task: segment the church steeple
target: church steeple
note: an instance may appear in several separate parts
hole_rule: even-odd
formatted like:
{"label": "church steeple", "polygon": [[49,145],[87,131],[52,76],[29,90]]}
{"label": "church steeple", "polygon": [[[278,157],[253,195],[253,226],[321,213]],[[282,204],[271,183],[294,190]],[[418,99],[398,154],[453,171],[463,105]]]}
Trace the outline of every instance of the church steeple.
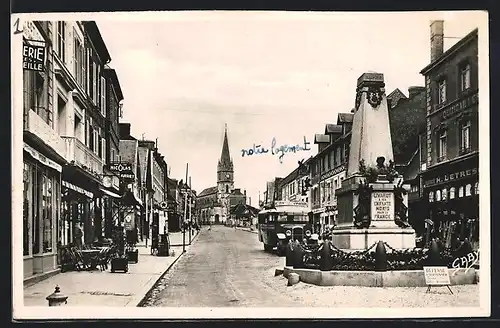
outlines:
{"label": "church steeple", "polygon": [[[217,169],[218,177],[217,182],[226,182],[231,184],[231,190],[233,181],[234,182],[233,178],[234,172],[233,167],[233,163],[230,155],[229,148],[227,132],[227,123],[225,127],[223,143],[222,148],[221,156],[219,160]],[[226,187],[223,188],[226,189]]]}
{"label": "church steeple", "polygon": [[220,159],[220,163],[223,164],[228,164],[232,163],[230,156],[228,143],[227,130],[227,124],[225,124],[225,128],[223,144],[222,151]]}

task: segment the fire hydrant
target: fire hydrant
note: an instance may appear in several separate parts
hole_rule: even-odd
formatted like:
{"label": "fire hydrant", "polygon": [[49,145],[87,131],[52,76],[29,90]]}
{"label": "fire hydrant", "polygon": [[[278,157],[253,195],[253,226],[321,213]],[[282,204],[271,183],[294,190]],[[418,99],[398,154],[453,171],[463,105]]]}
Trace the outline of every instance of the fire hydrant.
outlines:
{"label": "fire hydrant", "polygon": [[56,285],[55,289],[54,293],[53,293],[46,297],[49,303],[49,306],[62,306],[63,304],[67,304],[67,300],[68,296],[66,296],[60,292],[60,287]]}

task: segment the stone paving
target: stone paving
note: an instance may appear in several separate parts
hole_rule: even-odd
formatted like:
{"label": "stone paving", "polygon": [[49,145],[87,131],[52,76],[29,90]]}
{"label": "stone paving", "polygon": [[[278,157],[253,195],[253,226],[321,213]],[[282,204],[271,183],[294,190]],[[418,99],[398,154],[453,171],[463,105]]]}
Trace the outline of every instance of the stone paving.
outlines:
{"label": "stone paving", "polygon": [[[49,306],[46,297],[53,292],[56,285],[60,287],[62,293],[69,297],[67,306],[98,306],[115,307],[136,306],[164,273],[182,254],[182,246],[171,247],[176,256],[161,257],[150,255],[150,248],[143,245],[138,245],[139,255],[139,260],[137,264],[129,263],[129,271],[125,273],[110,273],[110,265],[106,271],[71,271],[58,274],[28,287],[24,287],[24,306]],[[172,233],[170,237],[171,243],[178,242],[182,245],[182,233]],[[191,246],[186,245],[186,251]]]}

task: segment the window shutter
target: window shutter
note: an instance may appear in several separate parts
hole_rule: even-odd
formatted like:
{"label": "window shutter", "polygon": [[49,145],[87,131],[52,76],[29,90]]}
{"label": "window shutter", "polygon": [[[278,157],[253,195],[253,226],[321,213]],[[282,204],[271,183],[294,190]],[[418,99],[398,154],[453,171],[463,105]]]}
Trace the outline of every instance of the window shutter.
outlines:
{"label": "window shutter", "polygon": [[106,156],[106,139],[104,138],[101,139],[102,145],[102,159],[105,160]]}
{"label": "window shutter", "polygon": [[101,104],[101,111],[104,117],[106,117],[106,82],[104,77],[101,77],[101,100],[100,98]]}
{"label": "window shutter", "polygon": [[99,144],[100,138],[99,134],[97,130],[95,130],[94,133],[95,137],[94,135],[94,150],[95,154],[98,154],[99,152]]}

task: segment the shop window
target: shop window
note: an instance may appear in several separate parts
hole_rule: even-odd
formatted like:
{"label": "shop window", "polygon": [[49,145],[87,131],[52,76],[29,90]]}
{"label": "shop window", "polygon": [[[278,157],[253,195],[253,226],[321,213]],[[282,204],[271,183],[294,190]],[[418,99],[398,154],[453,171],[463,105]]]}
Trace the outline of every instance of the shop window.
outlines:
{"label": "shop window", "polygon": [[479,182],[476,182],[475,185],[474,190],[476,195],[480,194],[479,193]]}
{"label": "shop window", "polygon": [[455,193],[456,189],[455,187],[451,187],[450,190],[449,198],[452,199],[456,198],[455,197]]}
{"label": "shop window", "polygon": [[464,188],[465,187],[461,186],[459,188],[458,196],[459,198],[464,196]]}
{"label": "shop window", "polygon": [[32,254],[38,254],[40,250],[40,226],[39,215],[40,201],[38,196],[39,184],[38,174],[37,167],[33,165],[31,173],[32,179],[31,183],[32,185],[31,193],[32,197],[31,216],[32,222],[31,226],[32,226],[31,236],[32,250]]}
{"label": "shop window", "polygon": [[445,201],[446,201],[448,197],[447,198],[448,194],[447,194],[448,192],[446,188],[443,188],[442,191],[442,200]]}
{"label": "shop window", "polygon": [[52,203],[53,187],[51,179],[47,175],[42,175],[42,207],[43,229],[43,253],[49,253],[53,251],[52,246],[52,235],[53,231],[52,227],[53,217],[52,208]]}
{"label": "shop window", "polygon": [[24,162],[23,175],[23,255],[29,255],[29,241],[30,243],[29,234],[29,215],[31,206],[30,201],[30,172],[31,174],[30,166]]}
{"label": "shop window", "polygon": [[465,188],[465,196],[471,196],[471,192],[472,186],[471,184],[467,184]]}
{"label": "shop window", "polygon": [[433,202],[434,200],[434,192],[432,191],[430,192],[429,193],[429,202]]}
{"label": "shop window", "polygon": [[436,201],[441,201],[441,192],[442,191],[438,190],[436,192]]}

